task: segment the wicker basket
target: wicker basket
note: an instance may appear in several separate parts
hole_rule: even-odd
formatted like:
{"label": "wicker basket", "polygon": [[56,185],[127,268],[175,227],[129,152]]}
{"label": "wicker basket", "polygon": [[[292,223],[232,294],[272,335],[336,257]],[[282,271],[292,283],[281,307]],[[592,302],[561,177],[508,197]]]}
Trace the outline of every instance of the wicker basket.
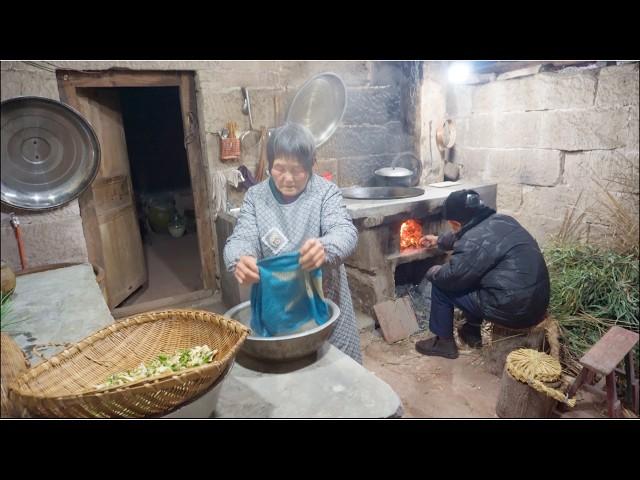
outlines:
{"label": "wicker basket", "polygon": [[[10,385],[10,397],[26,408],[32,416],[67,418],[104,418],[119,417],[134,418],[162,416],[206,392],[234,358],[249,332],[241,323],[206,311],[172,309],[135,315],[101,330],[16,378]],[[123,385],[97,390],[94,385],[103,383],[108,375],[133,368],[156,357],[160,353],[172,353],[178,350],[205,344],[218,351],[212,363]]]}
{"label": "wicker basket", "polygon": [[0,386],[1,394],[0,417],[5,418],[14,418],[22,416],[20,409],[15,403],[9,399],[8,392],[8,385],[17,377],[29,368],[29,364],[20,348],[14,340],[8,334],[0,333],[0,355],[1,359],[0,366]]}

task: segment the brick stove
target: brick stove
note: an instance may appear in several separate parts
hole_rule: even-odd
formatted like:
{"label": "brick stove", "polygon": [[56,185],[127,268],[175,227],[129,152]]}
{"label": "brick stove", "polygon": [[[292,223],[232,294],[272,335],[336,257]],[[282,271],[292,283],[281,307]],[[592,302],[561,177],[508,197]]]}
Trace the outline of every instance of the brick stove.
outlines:
{"label": "brick stove", "polygon": [[497,188],[496,184],[481,184],[469,182],[462,182],[458,185],[446,188],[426,187],[423,196],[405,199],[385,200],[359,200],[345,199],[346,206],[359,232],[358,246],[354,254],[345,261],[354,307],[374,317],[373,306],[378,303],[396,298],[396,288],[401,283],[419,283],[430,266],[444,261],[447,257],[444,252],[419,248],[411,248],[400,250],[400,230],[403,223],[411,219],[418,221],[421,225],[423,234],[440,234],[448,231],[448,225],[441,215],[443,202],[451,192],[463,189],[473,189],[477,191],[486,205],[495,208],[496,204]]}

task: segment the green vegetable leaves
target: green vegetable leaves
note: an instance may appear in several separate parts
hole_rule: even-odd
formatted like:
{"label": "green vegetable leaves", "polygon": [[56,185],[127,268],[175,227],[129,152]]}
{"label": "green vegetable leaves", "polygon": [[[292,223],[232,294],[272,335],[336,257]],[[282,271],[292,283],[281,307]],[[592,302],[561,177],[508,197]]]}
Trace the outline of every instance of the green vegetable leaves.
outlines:
{"label": "green vegetable leaves", "polygon": [[146,364],[142,363],[139,366],[132,370],[109,375],[104,383],[96,386],[97,389],[101,389],[119,385],[163,374],[169,372],[178,372],[185,369],[200,366],[211,362],[213,358],[217,353],[217,350],[211,350],[209,346],[203,345],[181,350],[170,356],[164,353],[160,354],[154,359]]}

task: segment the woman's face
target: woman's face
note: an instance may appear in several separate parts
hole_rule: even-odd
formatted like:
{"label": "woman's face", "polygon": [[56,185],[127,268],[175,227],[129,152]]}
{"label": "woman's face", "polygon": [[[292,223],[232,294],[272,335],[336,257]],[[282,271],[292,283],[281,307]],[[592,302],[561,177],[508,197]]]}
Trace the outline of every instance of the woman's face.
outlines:
{"label": "woman's face", "polygon": [[301,193],[304,189],[309,178],[309,174],[298,160],[294,158],[276,158],[273,163],[271,174],[277,188],[281,194],[288,197],[292,197]]}

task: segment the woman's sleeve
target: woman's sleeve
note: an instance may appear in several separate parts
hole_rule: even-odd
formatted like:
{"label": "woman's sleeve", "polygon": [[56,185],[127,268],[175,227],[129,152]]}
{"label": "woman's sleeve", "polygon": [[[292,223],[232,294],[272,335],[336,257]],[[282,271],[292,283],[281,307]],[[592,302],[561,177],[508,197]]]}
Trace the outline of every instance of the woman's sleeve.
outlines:
{"label": "woman's sleeve", "polygon": [[326,260],[327,264],[340,264],[353,253],[357,245],[358,233],[357,229],[354,225],[345,205],[340,191],[336,185],[332,185],[323,199],[321,214],[321,236],[320,241],[323,245],[325,250]]}
{"label": "woman's sleeve", "polygon": [[236,264],[241,256],[252,256],[260,260],[260,249],[258,229],[256,220],[255,201],[250,188],[246,195],[237,220],[234,230],[227,240],[224,248],[223,255],[224,261],[227,271],[231,272],[235,270]]}

